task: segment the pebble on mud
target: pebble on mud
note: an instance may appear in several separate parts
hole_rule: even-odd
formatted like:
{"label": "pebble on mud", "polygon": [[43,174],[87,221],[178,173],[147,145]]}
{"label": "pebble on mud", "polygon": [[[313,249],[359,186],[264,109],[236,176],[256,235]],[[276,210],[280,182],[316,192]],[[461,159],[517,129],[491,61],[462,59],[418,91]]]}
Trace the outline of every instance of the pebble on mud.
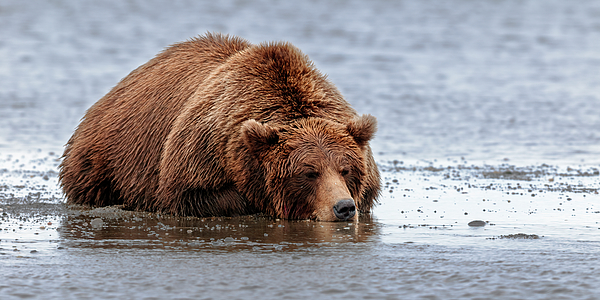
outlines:
{"label": "pebble on mud", "polygon": [[470,222],[469,221],[468,226],[473,227],[482,227],[486,226],[486,222],[481,220],[474,220]]}
{"label": "pebble on mud", "polygon": [[98,229],[103,227],[104,223],[104,221],[100,218],[94,218],[90,223],[93,228]]}

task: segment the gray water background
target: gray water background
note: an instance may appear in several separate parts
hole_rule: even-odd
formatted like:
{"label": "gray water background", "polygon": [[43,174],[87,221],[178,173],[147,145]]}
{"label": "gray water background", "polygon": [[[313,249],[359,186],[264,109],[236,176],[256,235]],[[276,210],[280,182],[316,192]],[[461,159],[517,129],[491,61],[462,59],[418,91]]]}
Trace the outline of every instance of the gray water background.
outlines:
{"label": "gray water background", "polygon": [[283,40],[292,42],[312,58],[320,70],[327,74],[359,112],[372,114],[379,118],[379,132],[372,146],[380,159],[441,159],[451,156],[480,161],[495,161],[506,158],[525,163],[600,163],[600,98],[600,2],[579,0],[576,5],[566,1],[306,1],[296,3],[269,1],[2,1],[0,5],[0,149],[25,149],[34,147],[59,151],[88,107],[107,92],[123,77],[170,44],[211,31],[238,35],[254,43]]}
{"label": "gray water background", "polygon": [[[286,1],[0,1],[0,236],[0,298],[228,298],[487,299],[600,299],[600,203],[598,199],[600,152],[600,2],[594,1]],[[353,224],[311,225],[326,230],[285,231],[275,235],[267,227],[297,228],[296,222],[264,220],[250,226],[241,237],[224,232],[201,243],[176,228],[201,228],[202,222],[193,226],[142,219],[145,227],[128,235],[136,218],[125,217],[115,221],[103,215],[83,215],[60,204],[64,201],[57,184],[57,167],[63,147],[88,107],[110,90],[119,80],[167,46],[210,31],[239,35],[254,43],[283,40],[300,47],[335,84],[358,112],[376,115],[380,127],[372,146],[381,168],[385,190],[374,213],[375,220]],[[498,239],[501,235],[521,233],[540,234],[540,240]],[[474,219],[491,220],[485,228],[470,228],[465,224]],[[92,219],[100,217],[106,225],[92,228]],[[244,224],[239,220],[225,220],[222,227]]]}

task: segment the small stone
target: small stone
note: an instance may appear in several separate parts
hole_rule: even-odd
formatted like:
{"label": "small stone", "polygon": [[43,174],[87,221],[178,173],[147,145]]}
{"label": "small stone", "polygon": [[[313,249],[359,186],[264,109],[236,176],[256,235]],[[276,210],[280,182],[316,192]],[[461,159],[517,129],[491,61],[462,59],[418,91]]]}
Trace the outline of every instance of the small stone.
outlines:
{"label": "small stone", "polygon": [[98,229],[103,227],[104,223],[102,219],[100,218],[95,218],[97,219],[93,219],[90,223],[93,228]]}
{"label": "small stone", "polygon": [[481,220],[474,220],[470,222],[469,221],[468,226],[473,227],[482,227],[486,226],[486,222]]}

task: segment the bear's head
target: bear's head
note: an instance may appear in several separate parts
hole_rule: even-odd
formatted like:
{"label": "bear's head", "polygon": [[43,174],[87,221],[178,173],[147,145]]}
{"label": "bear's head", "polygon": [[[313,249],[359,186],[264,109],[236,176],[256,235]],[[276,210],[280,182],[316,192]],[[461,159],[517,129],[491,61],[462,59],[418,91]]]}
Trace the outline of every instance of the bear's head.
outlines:
{"label": "bear's head", "polygon": [[254,190],[264,188],[261,192],[253,194],[266,199],[255,199],[257,205],[279,217],[291,219],[313,219],[323,221],[339,221],[354,219],[360,210],[368,206],[363,203],[364,177],[368,171],[365,159],[369,140],[373,137],[376,130],[376,119],[368,114],[350,120],[343,124],[319,118],[298,119],[287,125],[271,125],[253,120],[248,120],[243,123],[241,133],[251,161],[245,164],[255,169],[245,171],[255,178],[246,182],[254,182]]}

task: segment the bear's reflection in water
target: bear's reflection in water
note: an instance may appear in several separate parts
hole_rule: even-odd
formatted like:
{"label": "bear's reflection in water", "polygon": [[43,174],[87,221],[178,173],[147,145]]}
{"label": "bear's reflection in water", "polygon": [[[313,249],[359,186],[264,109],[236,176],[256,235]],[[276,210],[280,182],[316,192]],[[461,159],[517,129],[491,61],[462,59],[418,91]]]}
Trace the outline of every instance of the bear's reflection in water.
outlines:
{"label": "bear's reflection in water", "polygon": [[180,217],[142,212],[124,211],[117,206],[89,209],[77,207],[64,217],[58,230],[65,247],[75,248],[162,249],[170,249],[187,251],[200,250],[234,251],[239,250],[274,251],[286,251],[312,247],[333,246],[343,243],[363,243],[372,240],[379,230],[379,226],[370,215],[361,215],[358,222],[325,222],[275,219],[267,216],[258,215],[234,217],[214,217],[208,218]]}

